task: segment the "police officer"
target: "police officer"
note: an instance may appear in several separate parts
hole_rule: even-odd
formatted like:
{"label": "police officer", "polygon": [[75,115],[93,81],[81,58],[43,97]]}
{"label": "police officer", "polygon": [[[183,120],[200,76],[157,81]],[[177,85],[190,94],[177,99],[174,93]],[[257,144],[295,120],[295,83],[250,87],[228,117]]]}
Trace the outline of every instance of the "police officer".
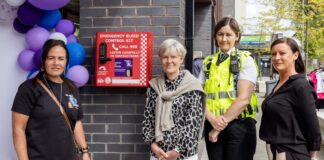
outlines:
{"label": "police officer", "polygon": [[254,117],[258,109],[257,98],[254,89],[256,83],[258,70],[256,63],[250,53],[246,51],[240,51],[235,46],[240,42],[241,34],[237,21],[233,18],[229,17],[223,17],[216,25],[214,31],[215,45],[220,49],[216,54],[207,56],[203,62],[203,71],[199,76],[200,81],[204,84],[204,89],[207,95],[207,108],[205,127],[205,134],[206,144],[209,160],[252,160],[256,147],[256,130]]}

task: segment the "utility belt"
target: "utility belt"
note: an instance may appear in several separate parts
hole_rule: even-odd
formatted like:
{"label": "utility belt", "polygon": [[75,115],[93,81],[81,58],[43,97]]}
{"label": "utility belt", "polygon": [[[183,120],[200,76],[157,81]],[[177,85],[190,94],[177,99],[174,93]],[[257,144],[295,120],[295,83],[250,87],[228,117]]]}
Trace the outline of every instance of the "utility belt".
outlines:
{"label": "utility belt", "polygon": [[246,118],[241,118],[243,119],[238,118],[233,120],[234,121],[229,122],[231,123],[233,122],[234,123],[252,123],[256,124],[258,122],[253,118],[248,117]]}
{"label": "utility belt", "polygon": [[254,107],[249,104],[248,104],[245,110],[237,117],[239,119],[252,118],[255,116],[251,117],[252,113],[253,115],[253,111],[259,112],[258,111],[258,107]]}

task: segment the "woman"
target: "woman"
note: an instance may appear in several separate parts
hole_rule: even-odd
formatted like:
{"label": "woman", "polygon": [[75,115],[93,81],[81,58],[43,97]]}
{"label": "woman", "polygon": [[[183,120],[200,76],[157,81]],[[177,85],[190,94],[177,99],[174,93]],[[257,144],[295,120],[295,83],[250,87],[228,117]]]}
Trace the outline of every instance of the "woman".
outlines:
{"label": "woman", "polygon": [[[67,48],[63,41],[51,39],[45,42],[41,59],[41,71],[34,79],[28,80],[21,84],[15,97],[12,109],[13,140],[16,152],[19,160],[45,160],[64,160],[62,159],[70,160],[75,159],[76,154],[76,150],[74,142],[74,138],[82,153],[83,160],[89,160],[88,148],[85,139],[83,127],[81,120],[83,116],[83,113],[80,104],[78,89],[75,86],[72,81],[68,80],[63,74],[69,61],[69,56]],[[37,81],[37,79],[43,82],[43,83],[62,105],[72,125],[74,137],[60,110],[58,106],[50,96]]]}
{"label": "woman", "polygon": [[132,68],[127,68],[125,73],[126,77],[132,77]]}
{"label": "woman", "polygon": [[176,160],[176,158],[190,160],[198,160],[197,150],[198,144],[199,134],[202,130],[202,125],[204,117],[204,104],[203,106],[204,95],[203,90],[198,80],[192,76],[190,72],[185,70],[180,70],[180,66],[185,58],[186,50],[178,41],[172,39],[168,39],[161,44],[159,50],[159,57],[162,65],[163,75],[153,79],[149,83],[149,87],[147,91],[147,98],[144,113],[143,129],[144,141],[150,143],[151,147],[151,160]]}
{"label": "woman", "polygon": [[239,50],[234,46],[239,43],[241,36],[241,32],[238,24],[235,19],[228,17],[223,17],[216,25],[214,31],[215,44],[220,50],[214,55],[210,55],[205,58],[203,62],[203,70],[200,74],[199,78],[204,85],[204,89],[207,95],[207,104],[205,128],[205,132],[206,146],[209,160],[252,160],[256,147],[256,132],[254,116],[257,111],[257,98],[254,92],[254,89],[257,77],[257,67],[249,52]]}
{"label": "woman", "polygon": [[270,154],[273,160],[307,160],[316,160],[316,151],[320,150],[321,140],[321,134],[315,108],[315,95],[314,91],[308,82],[305,77],[305,68],[300,54],[301,54],[300,50],[296,42],[290,38],[281,38],[274,41],[271,46],[273,72],[279,74],[279,80],[270,94],[262,103],[262,109],[263,113],[261,121],[260,132],[260,139],[266,141],[267,145],[271,150]]}

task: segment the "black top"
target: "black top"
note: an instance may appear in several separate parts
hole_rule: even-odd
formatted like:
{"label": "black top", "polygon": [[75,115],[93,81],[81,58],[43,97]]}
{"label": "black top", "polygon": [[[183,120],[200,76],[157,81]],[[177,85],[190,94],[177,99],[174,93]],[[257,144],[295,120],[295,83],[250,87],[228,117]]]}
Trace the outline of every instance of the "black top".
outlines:
{"label": "black top", "polygon": [[[75,149],[72,135],[64,118],[56,104],[45,90],[33,80],[28,80],[23,83],[20,86],[15,97],[13,105],[11,110],[28,116],[29,117],[25,132],[26,136],[28,156],[30,160],[55,160],[72,159],[75,154]],[[55,83],[48,80],[47,81],[51,91],[52,90],[59,101],[62,96],[62,103],[74,127],[76,121],[81,119],[84,116],[80,107],[79,94],[77,88],[74,92],[70,92],[66,82],[62,83],[62,95],[61,92],[61,84]],[[43,84],[47,85],[46,80]]]}
{"label": "black top", "polygon": [[[201,127],[201,123],[203,119],[203,98],[204,96],[202,92],[195,90],[183,94],[173,100],[172,105],[172,117],[174,121],[175,126],[170,130],[164,132],[163,140],[157,143],[160,148],[166,152],[172,150],[176,148],[180,151],[180,159],[184,159],[192,156],[198,153],[198,141],[199,131]],[[145,142],[153,143],[155,140],[155,111],[157,94],[152,87],[148,87],[147,94],[146,105],[144,110],[143,133],[143,137]],[[173,91],[177,89],[184,77],[185,72],[181,71],[178,77],[174,80],[168,80],[166,77],[165,86],[167,91]],[[152,156],[154,154],[151,152]]]}
{"label": "black top", "polygon": [[259,137],[263,140],[270,144],[280,146],[294,150],[296,152],[303,154],[308,154],[308,151],[320,150],[321,138],[321,134],[315,108],[315,102],[316,96],[314,91],[306,79],[304,74],[297,74],[290,77],[273,95],[273,92],[263,101],[262,106],[263,115],[262,116]]}

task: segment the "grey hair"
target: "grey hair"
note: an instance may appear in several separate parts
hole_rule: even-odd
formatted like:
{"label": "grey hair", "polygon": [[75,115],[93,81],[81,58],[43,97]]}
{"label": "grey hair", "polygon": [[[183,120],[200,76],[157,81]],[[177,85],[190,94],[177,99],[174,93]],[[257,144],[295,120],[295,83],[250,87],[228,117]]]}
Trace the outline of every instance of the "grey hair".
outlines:
{"label": "grey hair", "polygon": [[161,57],[163,55],[169,52],[173,52],[174,50],[183,60],[184,58],[185,57],[187,52],[184,46],[178,41],[174,39],[167,39],[163,41],[159,47],[158,55]]}

